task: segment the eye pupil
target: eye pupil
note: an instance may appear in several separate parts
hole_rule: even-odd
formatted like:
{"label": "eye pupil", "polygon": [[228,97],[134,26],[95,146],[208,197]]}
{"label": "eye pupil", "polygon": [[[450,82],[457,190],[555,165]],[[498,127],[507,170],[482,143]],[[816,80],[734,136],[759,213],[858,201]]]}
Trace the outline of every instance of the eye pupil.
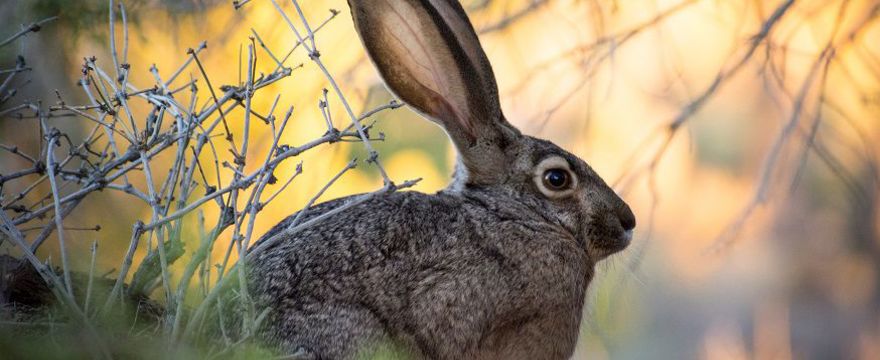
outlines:
{"label": "eye pupil", "polygon": [[567,186],[569,182],[569,178],[568,174],[565,170],[561,169],[550,169],[545,172],[544,177],[544,182],[547,187],[553,190],[562,190]]}

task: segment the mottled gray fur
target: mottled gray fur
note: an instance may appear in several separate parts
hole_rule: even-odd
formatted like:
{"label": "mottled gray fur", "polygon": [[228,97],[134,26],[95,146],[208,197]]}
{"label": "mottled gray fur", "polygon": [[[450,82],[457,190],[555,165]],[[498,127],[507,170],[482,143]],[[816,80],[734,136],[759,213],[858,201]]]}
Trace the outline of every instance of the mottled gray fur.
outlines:
{"label": "mottled gray fur", "polygon": [[[261,333],[265,341],[285,351],[316,359],[347,359],[365,355],[377,345],[390,344],[414,357],[432,359],[563,359],[571,356],[576,342],[586,290],[597,261],[626,247],[636,222],[629,208],[584,161],[549,142],[521,134],[505,120],[497,103],[497,91],[490,67],[473,63],[486,60],[470,24],[456,0],[349,0],[357,29],[370,55],[391,90],[411,106],[445,128],[462,156],[452,185],[439,193],[399,192],[381,196],[349,208],[305,230],[293,234],[288,226],[296,214],[285,219],[260,239],[273,242],[248,259],[249,290],[261,308],[271,308]],[[436,83],[413,87],[412,81],[422,79],[393,57],[408,46],[385,46],[396,30],[383,28],[383,11],[395,11],[406,20],[420,22],[423,32],[413,34],[437,56],[448,56],[434,64],[451,77],[482,82],[457,89],[486,103],[461,104],[441,93],[422,93]],[[536,165],[551,157],[561,157],[577,183],[569,195],[556,198],[544,194]],[[340,206],[352,198],[340,198],[309,208],[299,221],[305,221]],[[449,110],[465,106],[470,128],[464,127],[461,113]]]}

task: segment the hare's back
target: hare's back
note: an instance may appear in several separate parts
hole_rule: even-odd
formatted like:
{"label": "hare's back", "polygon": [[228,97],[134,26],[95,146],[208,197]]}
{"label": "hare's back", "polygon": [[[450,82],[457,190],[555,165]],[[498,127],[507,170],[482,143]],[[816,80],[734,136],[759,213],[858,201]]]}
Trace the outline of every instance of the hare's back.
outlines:
{"label": "hare's back", "polygon": [[[308,293],[324,299],[331,298],[350,299],[359,297],[364,293],[375,293],[374,283],[383,287],[382,292],[393,291],[395,285],[404,286],[412,272],[425,265],[459,261],[470,252],[478,216],[473,214],[474,209],[458,197],[444,194],[431,195],[415,192],[400,192],[374,198],[369,201],[352,206],[332,215],[297,233],[284,234],[298,214],[293,214],[266,233],[256,244],[272,239],[272,243],[249,261],[249,271],[255,293],[271,301],[291,301],[296,298],[308,301]],[[343,206],[353,197],[338,199],[314,206],[297,221],[303,223]]]}

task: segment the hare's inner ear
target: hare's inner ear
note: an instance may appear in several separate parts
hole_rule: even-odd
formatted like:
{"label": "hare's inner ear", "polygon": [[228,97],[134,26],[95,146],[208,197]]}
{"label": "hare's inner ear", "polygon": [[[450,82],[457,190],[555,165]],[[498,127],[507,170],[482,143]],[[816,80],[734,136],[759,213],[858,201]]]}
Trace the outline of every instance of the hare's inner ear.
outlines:
{"label": "hare's inner ear", "polygon": [[490,171],[497,173],[497,169],[490,169],[504,162],[500,157],[504,144],[520,134],[504,120],[499,104],[497,87],[491,67],[466,14],[457,0],[349,0],[355,26],[370,56],[389,88],[403,101],[427,117],[443,126],[463,156],[465,164],[471,174]]}

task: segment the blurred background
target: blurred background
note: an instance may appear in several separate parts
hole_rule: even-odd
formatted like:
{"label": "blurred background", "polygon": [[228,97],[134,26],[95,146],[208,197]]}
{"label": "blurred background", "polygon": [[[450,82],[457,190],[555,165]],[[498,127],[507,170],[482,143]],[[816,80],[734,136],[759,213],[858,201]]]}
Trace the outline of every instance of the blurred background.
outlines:
{"label": "blurred background", "polygon": [[[576,359],[775,359],[880,358],[880,204],[876,159],[880,151],[880,2],[867,0],[704,1],[684,0],[463,0],[496,72],[506,117],[527,134],[547,138],[583,158],[630,203],[639,221],[633,246],[599,265],[598,276],[591,287]],[[151,65],[167,75],[187,59],[186,50],[208,41],[200,57],[215,86],[240,83],[242,53],[254,31],[272,49],[288,49],[296,39],[268,0],[253,0],[236,10],[231,1],[124,1],[128,17],[131,82],[145,88],[153,84]],[[77,85],[84,56],[110,67],[106,1],[7,0],[0,4],[0,39],[21,30],[23,25],[50,16],[59,17],[11,46],[0,48],[0,70],[15,67],[16,55],[23,54],[31,69],[13,97],[21,101],[56,103],[55,90],[69,103],[89,102]],[[393,181],[422,178],[414,190],[431,193],[443,188],[449,179],[455,155],[443,131],[405,108],[382,112],[372,119],[386,140],[374,144]],[[315,25],[332,18],[315,38],[323,59],[358,113],[391,100],[355,36],[345,0],[303,0],[305,16]],[[104,192],[88,198],[65,223],[86,227],[100,225],[101,231],[68,231],[75,267],[87,267],[92,241],[100,242],[99,269],[112,272],[127,247],[133,221],[150,219],[150,209],[116,193]],[[276,174],[287,179],[301,160],[304,172],[257,220],[255,233],[260,234],[304,204],[353,157],[366,158],[361,143],[338,143],[307,152]],[[304,65],[267,92],[280,95],[279,108],[295,107],[294,118],[281,143],[296,145],[321,136],[327,129],[318,105],[327,82],[303,51],[296,51],[293,61]],[[364,163],[332,185],[320,200],[380,189],[383,181],[374,167]],[[0,123],[0,144],[38,147],[38,123],[6,114]],[[254,133],[253,155],[266,154],[272,138],[262,127]],[[55,118],[53,126],[84,134],[86,122],[72,118]],[[329,109],[337,127],[348,124],[341,106],[330,99]],[[14,156],[0,156],[0,174],[19,167]],[[275,95],[254,98],[254,108],[270,108]],[[52,257],[56,249],[46,245],[39,256]],[[217,207],[205,206],[205,215],[217,216]],[[200,77],[192,67],[181,78]]]}

